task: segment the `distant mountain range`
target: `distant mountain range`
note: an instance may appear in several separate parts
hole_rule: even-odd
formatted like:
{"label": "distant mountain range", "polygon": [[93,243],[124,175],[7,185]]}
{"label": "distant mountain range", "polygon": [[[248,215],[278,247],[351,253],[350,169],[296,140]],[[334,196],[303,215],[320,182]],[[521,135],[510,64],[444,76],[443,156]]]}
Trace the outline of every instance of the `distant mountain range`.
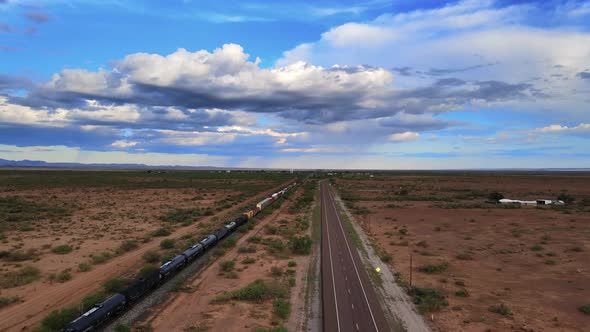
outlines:
{"label": "distant mountain range", "polygon": [[0,158],[0,167],[21,167],[25,168],[28,167],[51,168],[126,168],[137,169],[147,168],[170,169],[209,169],[213,170],[220,169],[227,169],[218,167],[210,166],[153,166],[142,164],[118,164],[114,163],[106,164],[100,164],[68,163],[60,162],[56,163],[34,160],[8,160]]}
{"label": "distant mountain range", "polygon": [[[71,163],[59,162],[55,163],[36,160],[8,160],[0,158],[0,168],[65,168],[110,169],[176,169],[180,170],[184,169],[189,170],[257,170],[262,170],[266,168],[219,167],[213,166],[188,166],[176,165],[172,166],[160,165],[130,164],[123,164],[115,163],[101,164],[95,163],[91,164],[79,163]],[[590,168],[506,168],[498,169],[480,168],[478,169],[458,169],[404,170],[368,169],[347,169],[343,170],[337,169],[322,169],[325,171],[365,171],[369,172],[392,171],[406,172],[435,171],[445,172],[462,171],[542,171],[552,172],[565,171],[590,171]],[[278,171],[290,169],[277,168],[272,170]],[[294,168],[294,170],[305,170],[307,169]]]}

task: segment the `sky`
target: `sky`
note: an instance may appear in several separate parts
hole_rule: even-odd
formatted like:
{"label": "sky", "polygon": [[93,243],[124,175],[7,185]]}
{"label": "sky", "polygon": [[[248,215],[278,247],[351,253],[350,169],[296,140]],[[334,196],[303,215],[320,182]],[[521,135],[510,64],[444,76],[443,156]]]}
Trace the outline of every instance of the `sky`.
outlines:
{"label": "sky", "polygon": [[426,169],[503,168],[590,168],[590,1],[511,1],[505,0],[413,1],[401,0],[225,1],[193,0],[129,1],[109,0],[0,0],[0,159],[62,162],[272,168]]}

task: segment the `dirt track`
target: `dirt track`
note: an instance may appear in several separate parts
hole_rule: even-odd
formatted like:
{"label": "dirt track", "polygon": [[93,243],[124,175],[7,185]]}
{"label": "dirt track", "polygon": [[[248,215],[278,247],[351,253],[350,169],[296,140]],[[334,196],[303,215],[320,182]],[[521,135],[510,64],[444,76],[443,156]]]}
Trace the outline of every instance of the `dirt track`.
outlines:
{"label": "dirt track", "polygon": [[[53,310],[77,303],[89,293],[98,290],[106,280],[127,273],[131,270],[138,269],[143,263],[141,256],[147,251],[155,249],[160,245],[157,241],[152,241],[135,250],[113,259],[101,265],[96,265],[90,273],[81,274],[70,281],[47,288],[37,288],[34,296],[24,302],[17,304],[5,309],[0,312],[0,331],[21,331],[33,328],[48,314]],[[177,237],[194,232],[194,225],[177,229],[171,236]],[[278,188],[282,188],[285,184],[257,195],[257,197],[262,197],[269,194]],[[220,216],[227,212],[225,210],[203,220],[209,220],[216,216]],[[238,206],[243,207],[245,203]]]}

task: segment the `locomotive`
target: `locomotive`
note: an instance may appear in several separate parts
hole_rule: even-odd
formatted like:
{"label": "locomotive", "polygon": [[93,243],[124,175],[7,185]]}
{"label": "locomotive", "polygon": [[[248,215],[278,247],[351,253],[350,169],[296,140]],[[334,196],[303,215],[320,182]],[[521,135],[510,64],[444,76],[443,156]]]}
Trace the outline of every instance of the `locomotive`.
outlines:
{"label": "locomotive", "polygon": [[255,207],[229,222],[214,232],[164,263],[156,270],[146,273],[134,281],[122,291],[99,303],[66,325],[63,332],[75,332],[90,331],[95,329],[123,311],[143,296],[153,290],[166,281],[175,275],[189,263],[193,261],[202,255],[209,249],[213,247],[221,240],[234,232],[239,227],[243,225],[259,213],[265,208],[281,197],[296,185],[295,182],[257,203]]}

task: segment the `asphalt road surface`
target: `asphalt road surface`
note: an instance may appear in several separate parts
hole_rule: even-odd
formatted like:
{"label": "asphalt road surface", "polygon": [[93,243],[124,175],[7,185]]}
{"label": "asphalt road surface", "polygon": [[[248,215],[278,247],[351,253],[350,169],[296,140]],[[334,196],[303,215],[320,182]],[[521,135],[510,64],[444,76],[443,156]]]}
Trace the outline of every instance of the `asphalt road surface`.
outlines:
{"label": "asphalt road surface", "polygon": [[363,332],[374,331],[386,332],[390,330],[369,278],[355,246],[351,238],[347,232],[339,214],[327,182],[321,182],[322,232],[321,257],[322,289],[323,330],[327,332],[333,331],[338,332],[359,331]]}

